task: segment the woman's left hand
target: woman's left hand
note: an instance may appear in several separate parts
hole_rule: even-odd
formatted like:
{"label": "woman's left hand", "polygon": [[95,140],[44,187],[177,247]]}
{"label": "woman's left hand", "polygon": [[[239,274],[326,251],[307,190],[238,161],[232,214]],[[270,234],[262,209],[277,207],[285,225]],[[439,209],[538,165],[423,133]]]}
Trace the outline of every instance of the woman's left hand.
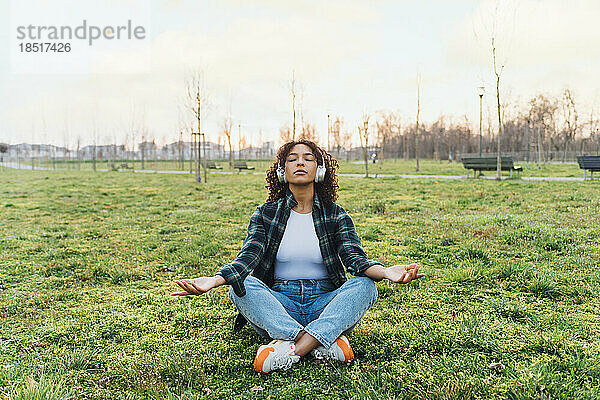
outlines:
{"label": "woman's left hand", "polygon": [[391,267],[385,269],[385,277],[393,282],[397,283],[406,284],[414,280],[425,276],[425,274],[419,272],[419,265],[415,264],[408,265],[395,265]]}

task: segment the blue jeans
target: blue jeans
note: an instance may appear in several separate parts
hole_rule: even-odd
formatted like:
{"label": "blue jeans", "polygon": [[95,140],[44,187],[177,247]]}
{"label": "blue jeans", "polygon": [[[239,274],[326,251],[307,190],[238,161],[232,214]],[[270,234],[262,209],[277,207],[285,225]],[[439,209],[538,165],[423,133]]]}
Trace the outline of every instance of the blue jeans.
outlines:
{"label": "blue jeans", "polygon": [[239,298],[230,287],[229,297],[237,309],[260,335],[268,339],[294,340],[300,331],[304,331],[319,341],[325,348],[329,348],[340,335],[350,333],[356,326],[364,314],[373,304],[377,297],[377,289],[374,281],[367,277],[352,277],[337,289],[329,280],[275,280],[271,289],[261,280],[249,275],[244,281],[246,292],[245,296]]}

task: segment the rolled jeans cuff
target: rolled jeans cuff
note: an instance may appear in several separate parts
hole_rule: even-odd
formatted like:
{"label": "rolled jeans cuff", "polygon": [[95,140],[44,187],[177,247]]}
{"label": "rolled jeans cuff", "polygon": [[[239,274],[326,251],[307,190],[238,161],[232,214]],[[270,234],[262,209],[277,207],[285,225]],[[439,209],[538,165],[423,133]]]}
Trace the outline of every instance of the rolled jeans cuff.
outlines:
{"label": "rolled jeans cuff", "polygon": [[326,348],[329,348],[337,338],[330,342],[326,338],[310,328],[304,326],[303,330],[310,335],[320,342],[321,345]]}

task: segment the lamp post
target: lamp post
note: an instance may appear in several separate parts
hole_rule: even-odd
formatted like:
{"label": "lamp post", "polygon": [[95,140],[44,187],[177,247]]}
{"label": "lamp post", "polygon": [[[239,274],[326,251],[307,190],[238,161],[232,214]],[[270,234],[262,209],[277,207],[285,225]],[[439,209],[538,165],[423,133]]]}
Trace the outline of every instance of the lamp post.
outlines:
{"label": "lamp post", "polygon": [[485,91],[485,90],[484,86],[479,86],[478,89],[478,93],[480,101],[479,114],[479,157],[483,156],[482,155],[482,101]]}

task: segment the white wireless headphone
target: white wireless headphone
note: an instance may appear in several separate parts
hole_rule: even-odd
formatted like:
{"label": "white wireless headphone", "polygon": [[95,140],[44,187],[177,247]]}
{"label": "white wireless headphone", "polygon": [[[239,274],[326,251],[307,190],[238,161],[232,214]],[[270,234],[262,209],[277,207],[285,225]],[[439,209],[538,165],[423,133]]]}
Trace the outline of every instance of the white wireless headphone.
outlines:
{"label": "white wireless headphone", "polygon": [[[321,155],[322,160],[322,164],[317,166],[315,178],[314,182],[318,183],[323,182],[325,178],[326,170],[323,153],[319,151]],[[277,174],[279,182],[283,183],[287,182],[285,174],[285,169],[280,163],[277,170]]]}

